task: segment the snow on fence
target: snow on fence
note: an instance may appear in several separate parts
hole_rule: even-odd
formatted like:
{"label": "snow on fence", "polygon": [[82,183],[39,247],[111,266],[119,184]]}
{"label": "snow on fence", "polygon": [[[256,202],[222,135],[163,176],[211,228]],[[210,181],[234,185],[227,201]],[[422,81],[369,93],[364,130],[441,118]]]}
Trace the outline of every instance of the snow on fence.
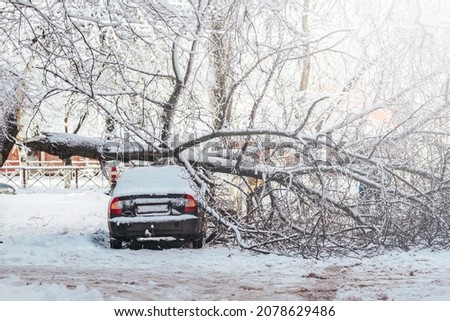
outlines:
{"label": "snow on fence", "polygon": [[77,189],[86,188],[107,188],[110,182],[105,178],[99,165],[95,166],[48,166],[48,164],[44,166],[7,166],[0,168],[0,181],[14,185],[19,188],[29,188],[33,187],[50,188],[73,188]]}

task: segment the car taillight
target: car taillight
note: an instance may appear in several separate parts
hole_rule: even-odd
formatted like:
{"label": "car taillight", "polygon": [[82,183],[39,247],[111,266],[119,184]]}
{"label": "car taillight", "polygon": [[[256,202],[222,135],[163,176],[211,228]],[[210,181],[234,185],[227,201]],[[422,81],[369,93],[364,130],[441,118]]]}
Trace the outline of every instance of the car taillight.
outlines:
{"label": "car taillight", "polygon": [[197,211],[197,203],[194,197],[193,196],[188,194],[185,198],[185,204],[183,212],[186,213],[196,213]]}
{"label": "car taillight", "polygon": [[115,198],[114,197],[110,204],[110,209],[109,214],[110,212],[110,217],[120,216],[123,214],[121,201],[120,201],[118,197]]}

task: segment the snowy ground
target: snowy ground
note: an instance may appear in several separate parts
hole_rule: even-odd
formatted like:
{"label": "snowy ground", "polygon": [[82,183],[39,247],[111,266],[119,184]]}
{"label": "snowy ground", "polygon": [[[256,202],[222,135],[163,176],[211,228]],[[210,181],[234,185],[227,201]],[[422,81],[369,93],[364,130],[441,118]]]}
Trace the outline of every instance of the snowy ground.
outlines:
{"label": "snowy ground", "polygon": [[412,251],[407,253],[393,252],[369,259],[331,259],[326,261],[255,254],[232,248],[206,246],[199,250],[187,248],[172,248],[164,250],[113,250],[108,247],[106,217],[107,196],[93,191],[72,192],[66,193],[20,193],[16,195],[0,195],[0,300],[450,300],[450,252]]}

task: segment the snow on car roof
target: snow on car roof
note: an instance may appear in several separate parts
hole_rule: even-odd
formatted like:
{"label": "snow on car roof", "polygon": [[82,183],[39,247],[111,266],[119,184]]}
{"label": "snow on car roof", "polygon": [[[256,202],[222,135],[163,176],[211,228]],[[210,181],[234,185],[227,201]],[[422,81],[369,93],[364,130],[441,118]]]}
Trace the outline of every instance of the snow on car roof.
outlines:
{"label": "snow on car roof", "polygon": [[189,174],[183,167],[173,165],[171,166],[160,166],[138,167],[130,169],[123,173],[118,181],[113,193],[114,196],[123,196],[139,194],[196,194],[191,185],[192,185]]}

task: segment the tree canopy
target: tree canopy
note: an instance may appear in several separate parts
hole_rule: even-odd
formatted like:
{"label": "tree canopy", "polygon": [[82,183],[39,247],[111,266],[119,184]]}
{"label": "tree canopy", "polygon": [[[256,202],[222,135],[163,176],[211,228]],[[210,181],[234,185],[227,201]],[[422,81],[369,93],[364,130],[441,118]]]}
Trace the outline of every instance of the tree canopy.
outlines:
{"label": "tree canopy", "polygon": [[149,163],[165,161],[176,162],[188,167],[203,194],[202,204],[211,215],[213,237],[220,239],[231,234],[242,247],[266,253],[296,254],[315,256],[363,251],[368,253],[387,247],[407,249],[413,246],[447,246],[449,238],[448,155],[449,120],[448,25],[444,22],[450,7],[445,1],[420,2],[384,0],[371,1],[305,0],[246,2],[238,0],[142,1],[26,1],[12,0],[0,5],[0,37],[2,41],[0,72],[2,88],[0,99],[2,163],[14,143],[33,150],[43,150],[65,159],[77,154],[101,160],[115,159]]}

